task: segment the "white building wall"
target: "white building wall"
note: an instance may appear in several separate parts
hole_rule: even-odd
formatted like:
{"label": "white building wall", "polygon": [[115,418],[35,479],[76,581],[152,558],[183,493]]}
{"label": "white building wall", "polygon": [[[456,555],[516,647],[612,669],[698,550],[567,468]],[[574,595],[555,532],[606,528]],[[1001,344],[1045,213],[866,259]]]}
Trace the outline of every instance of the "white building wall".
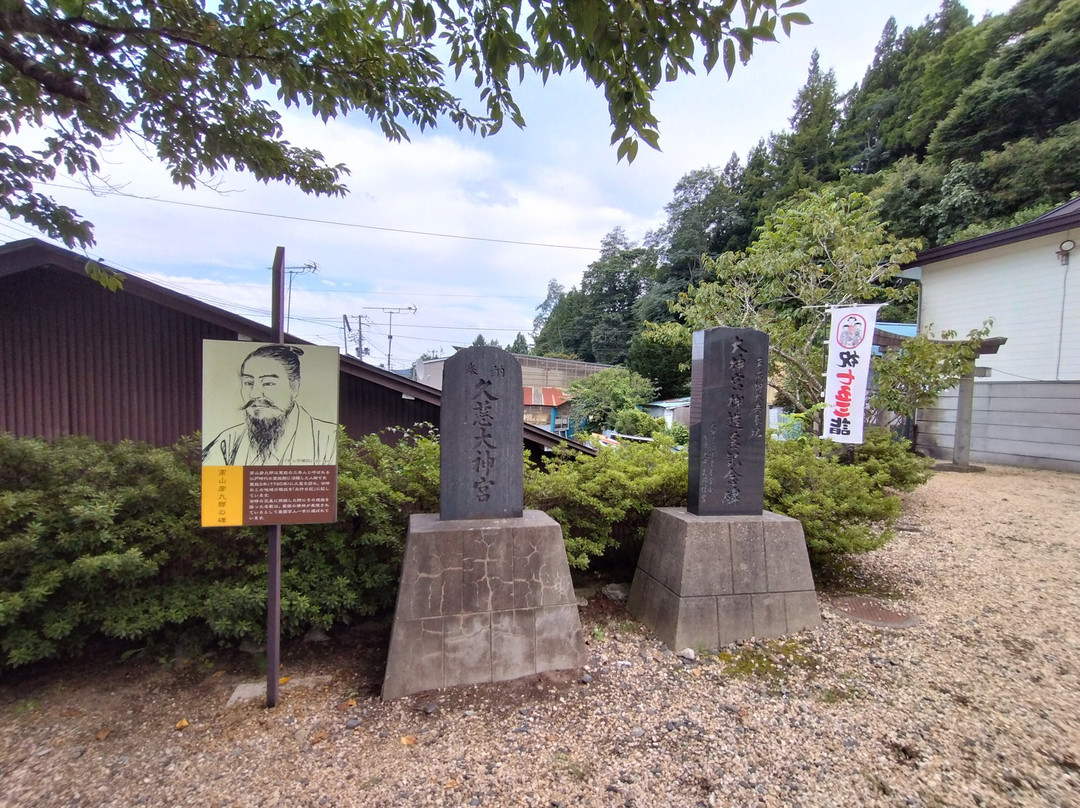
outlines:
{"label": "white building wall", "polygon": [[992,379],[1002,381],[1051,381],[1080,380],[1080,247],[1072,252],[1071,267],[1061,263],[1056,254],[1059,244],[1067,237],[1077,239],[1080,235],[1060,233],[923,266],[920,328],[932,328],[936,334],[953,329],[960,338],[993,317],[991,336],[1003,336],[1008,340],[996,355],[983,356],[978,364],[992,368]]}
{"label": "white building wall", "polygon": [[[1080,471],[1080,248],[1074,250],[1067,265],[1056,256],[1061,242],[1069,238],[1077,241],[1078,233],[1062,232],[927,265],[921,273],[920,329],[954,330],[960,338],[993,317],[991,336],[1008,338],[997,354],[981,356],[976,364],[992,369],[990,378],[976,378],[970,446],[970,461],[1073,471]],[[934,406],[919,410],[917,448],[936,458],[951,459],[954,439],[957,397],[955,389],[942,394]]]}

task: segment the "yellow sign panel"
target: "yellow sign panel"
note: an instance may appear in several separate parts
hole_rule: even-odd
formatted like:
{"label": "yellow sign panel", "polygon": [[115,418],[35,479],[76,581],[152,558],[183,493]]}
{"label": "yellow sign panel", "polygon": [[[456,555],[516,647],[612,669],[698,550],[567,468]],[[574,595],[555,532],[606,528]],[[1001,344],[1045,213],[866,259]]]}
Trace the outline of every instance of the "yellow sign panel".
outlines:
{"label": "yellow sign panel", "polygon": [[201,506],[201,525],[206,526],[240,526],[244,524],[244,466],[202,466]]}

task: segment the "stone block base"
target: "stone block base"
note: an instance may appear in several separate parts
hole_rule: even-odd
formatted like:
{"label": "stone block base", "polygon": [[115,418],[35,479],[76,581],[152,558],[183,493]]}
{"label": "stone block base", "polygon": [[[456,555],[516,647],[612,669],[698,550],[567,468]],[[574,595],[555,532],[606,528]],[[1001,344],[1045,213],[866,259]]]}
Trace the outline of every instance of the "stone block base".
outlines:
{"label": "stone block base", "polygon": [[519,518],[441,521],[435,513],[411,516],[382,695],[387,700],[418,692],[460,685],[508,680],[547,671],[576,668],[584,664],[585,652],[578,611],[560,525],[541,511],[527,511]]}
{"label": "stone block base", "polygon": [[820,615],[801,522],[767,511],[758,516],[698,516],[682,508],[654,509],[630,591],[628,610],[646,625],[672,650],[707,648],[712,651],[737,640],[780,636],[820,625]]}

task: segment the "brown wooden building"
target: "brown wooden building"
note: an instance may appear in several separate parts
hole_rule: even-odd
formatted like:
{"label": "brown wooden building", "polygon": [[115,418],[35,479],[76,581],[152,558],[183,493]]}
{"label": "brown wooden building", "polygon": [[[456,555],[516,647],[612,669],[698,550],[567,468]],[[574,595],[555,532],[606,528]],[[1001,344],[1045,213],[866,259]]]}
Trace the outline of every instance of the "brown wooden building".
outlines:
{"label": "brown wooden building", "polygon": [[[166,446],[200,428],[202,393],[202,343],[203,339],[273,341],[272,329],[136,277],[126,276],[121,291],[111,292],[86,274],[87,258],[33,238],[0,246],[0,432],[51,439],[67,435],[87,435],[107,443],[130,439]],[[439,422],[441,391],[343,355],[341,361],[339,418],[353,438],[390,427]],[[559,438],[536,427],[523,424],[525,444],[536,450],[554,446]],[[305,342],[288,336],[288,342]]]}

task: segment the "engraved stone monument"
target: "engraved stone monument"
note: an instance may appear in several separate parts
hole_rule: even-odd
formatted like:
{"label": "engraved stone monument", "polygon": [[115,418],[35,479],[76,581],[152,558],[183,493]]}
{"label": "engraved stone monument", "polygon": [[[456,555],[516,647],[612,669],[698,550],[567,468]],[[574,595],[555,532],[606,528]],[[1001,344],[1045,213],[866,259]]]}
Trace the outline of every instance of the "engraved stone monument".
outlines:
{"label": "engraved stone monument", "polygon": [[507,680],[552,670],[575,668],[584,664],[584,643],[560,525],[541,511],[523,510],[523,393],[520,367],[510,352],[486,346],[461,350],[445,363],[440,425],[440,513],[411,516],[382,695],[386,700],[418,692],[459,685]]}
{"label": "engraved stone monument", "polygon": [[520,366],[510,353],[498,348],[485,346],[460,351],[446,360],[440,419],[440,519],[445,520],[522,517],[523,509],[522,425],[524,418],[524,401]]}
{"label": "engraved stone monument", "polygon": [[763,510],[764,468],[767,415],[766,387],[768,356],[768,335],[754,330],[718,327],[693,334],[689,463],[688,507],[654,509],[632,584],[627,608],[673,650],[704,647],[715,651],[726,644],[751,637],[781,636],[821,623],[801,522]]}

